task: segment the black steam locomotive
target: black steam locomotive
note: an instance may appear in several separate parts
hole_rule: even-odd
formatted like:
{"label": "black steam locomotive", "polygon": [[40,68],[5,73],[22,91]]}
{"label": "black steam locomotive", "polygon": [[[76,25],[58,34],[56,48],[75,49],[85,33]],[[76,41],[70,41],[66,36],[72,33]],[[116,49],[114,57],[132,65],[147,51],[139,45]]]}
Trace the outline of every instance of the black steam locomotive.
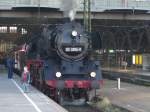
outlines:
{"label": "black steam locomotive", "polygon": [[[26,59],[26,63],[28,66],[29,71],[30,69],[33,84],[37,85],[45,92],[50,96],[53,97],[60,102],[67,99],[73,99],[71,100],[77,99],[84,98],[88,101],[88,94],[90,90],[101,88],[100,87],[103,81],[102,78],[101,70],[100,65],[100,61],[93,57],[93,51],[96,45],[93,43],[96,37],[92,35],[85,31],[82,25],[74,21],[70,21],[72,22],[66,22],[65,24],[57,26],[47,26],[43,28],[40,31],[33,34],[34,35],[31,40],[28,44],[28,48],[26,53],[27,55]],[[101,39],[96,39],[99,40]]]}

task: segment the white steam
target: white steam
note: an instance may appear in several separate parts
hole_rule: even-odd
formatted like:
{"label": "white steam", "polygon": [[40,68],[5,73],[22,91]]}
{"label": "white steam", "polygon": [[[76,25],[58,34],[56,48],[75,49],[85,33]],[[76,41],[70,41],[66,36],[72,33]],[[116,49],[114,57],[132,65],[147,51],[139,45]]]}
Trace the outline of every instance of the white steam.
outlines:
{"label": "white steam", "polygon": [[62,4],[61,2],[62,6],[62,9],[64,13],[64,17],[69,17],[72,22],[75,18],[76,13],[79,3],[79,1],[77,0],[62,0]]}

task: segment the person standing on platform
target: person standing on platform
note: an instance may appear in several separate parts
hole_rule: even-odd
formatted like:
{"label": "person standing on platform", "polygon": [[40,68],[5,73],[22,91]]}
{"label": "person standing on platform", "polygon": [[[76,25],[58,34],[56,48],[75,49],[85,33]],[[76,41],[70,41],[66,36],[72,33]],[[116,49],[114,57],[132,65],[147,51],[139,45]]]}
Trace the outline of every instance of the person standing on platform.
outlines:
{"label": "person standing on platform", "polygon": [[9,79],[13,78],[13,69],[15,62],[11,57],[8,57],[6,61],[6,63],[8,71],[8,79]]}
{"label": "person standing on platform", "polygon": [[25,92],[29,92],[29,88],[30,80],[30,71],[29,73],[28,69],[26,65],[24,68],[24,70],[22,74],[22,81],[23,91]]}

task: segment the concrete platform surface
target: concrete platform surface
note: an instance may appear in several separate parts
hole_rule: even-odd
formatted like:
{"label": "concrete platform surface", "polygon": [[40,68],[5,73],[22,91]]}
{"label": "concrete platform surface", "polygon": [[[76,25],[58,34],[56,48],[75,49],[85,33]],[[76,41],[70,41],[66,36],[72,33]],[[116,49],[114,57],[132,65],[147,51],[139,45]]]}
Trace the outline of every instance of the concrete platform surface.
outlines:
{"label": "concrete platform surface", "polygon": [[21,90],[21,85],[19,77],[15,76],[14,77],[13,79],[7,79],[7,75],[0,73],[0,112],[67,112],[67,110],[66,110],[53,101],[42,93],[35,89],[34,87],[30,86],[30,92],[28,93],[23,93],[22,88]]}
{"label": "concrete platform surface", "polygon": [[108,97],[110,101],[114,104],[132,111],[135,112],[150,112],[150,87],[139,86],[132,84],[125,83],[121,82],[121,88],[119,91],[117,88],[117,81],[105,80],[104,87],[100,90],[100,94],[101,92],[102,96],[104,96]]}

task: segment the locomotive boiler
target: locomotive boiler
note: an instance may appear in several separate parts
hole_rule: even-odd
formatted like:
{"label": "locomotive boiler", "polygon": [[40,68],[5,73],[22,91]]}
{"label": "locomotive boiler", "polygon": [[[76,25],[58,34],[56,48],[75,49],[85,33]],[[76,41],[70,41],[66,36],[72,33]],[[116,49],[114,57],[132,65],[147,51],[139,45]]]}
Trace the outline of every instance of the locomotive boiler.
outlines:
{"label": "locomotive boiler", "polygon": [[94,58],[93,54],[94,46],[93,40],[96,36],[93,36],[89,33],[85,31],[82,25],[74,21],[70,21],[72,22],[67,22],[61,25],[55,26],[47,26],[43,27],[39,32],[33,33],[32,39],[29,41],[28,46],[27,56],[26,59],[27,59],[26,63],[28,66],[29,71],[30,69],[32,79],[32,83],[39,86],[40,90],[41,89],[47,94],[52,97],[56,100],[61,103],[63,101],[68,99],[72,101],[76,99],[80,99],[83,98],[87,100],[89,100],[89,91],[100,88],[100,87],[102,83],[102,77],[100,65],[100,61],[95,58]]}

